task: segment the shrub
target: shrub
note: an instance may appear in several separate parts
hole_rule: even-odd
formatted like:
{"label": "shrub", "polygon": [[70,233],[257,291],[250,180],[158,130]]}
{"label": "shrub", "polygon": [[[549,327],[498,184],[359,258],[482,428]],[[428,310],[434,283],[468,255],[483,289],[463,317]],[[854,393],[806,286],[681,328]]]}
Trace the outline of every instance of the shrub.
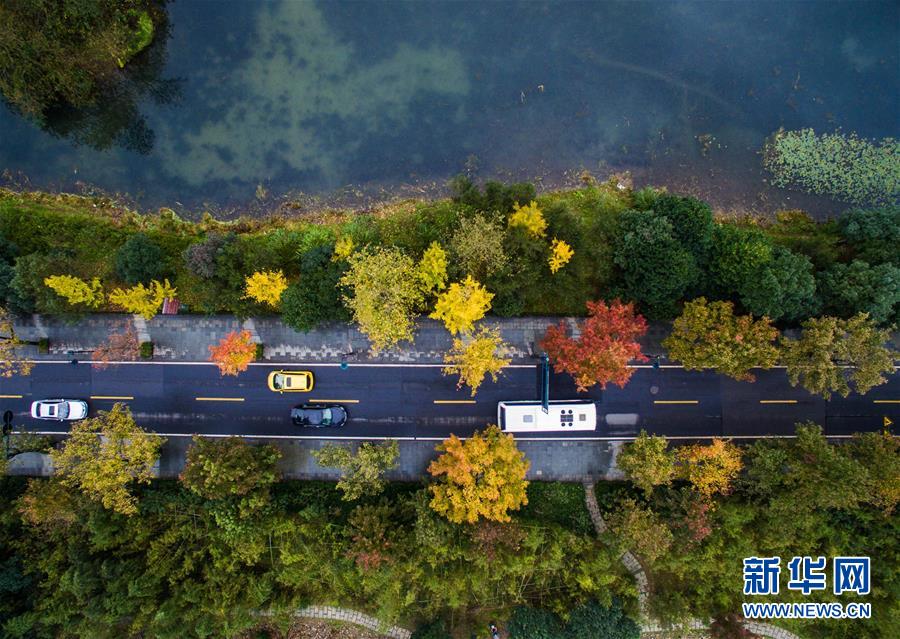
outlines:
{"label": "shrub", "polygon": [[437,620],[418,626],[409,639],[452,639],[451,635],[447,632],[445,623],[441,620]]}
{"label": "shrub", "polygon": [[125,282],[132,285],[140,283],[146,283],[154,279],[161,279],[167,275],[164,264],[163,253],[159,246],[148,238],[145,233],[136,233],[127,240],[116,253],[115,262],[116,273]]}
{"label": "shrub", "polygon": [[298,282],[290,284],[283,294],[281,300],[282,320],[297,331],[307,332],[328,321],[342,322],[350,320],[351,314],[341,301],[349,292],[340,283],[347,269],[346,261],[332,261],[333,250],[331,246],[321,245],[310,249],[301,254],[300,259],[301,274]]}
{"label": "shrub", "polygon": [[42,354],[49,354],[49,340],[46,336],[39,339],[38,346],[39,352]]}
{"label": "shrub", "polygon": [[533,185],[529,183],[517,183],[506,185],[491,180],[485,184],[483,192],[466,176],[461,175],[451,180],[450,185],[453,201],[467,205],[476,210],[487,212],[510,213],[516,204],[523,205],[536,199],[536,191]]}
{"label": "shrub", "polygon": [[594,535],[594,527],[585,503],[584,487],[579,483],[573,483],[557,481],[534,481],[529,483],[527,490],[528,503],[520,511],[519,518],[543,523],[552,522],[579,534]]}
{"label": "shrub", "polygon": [[144,359],[152,359],[154,352],[154,343],[151,341],[140,342],[139,351],[140,357]]}
{"label": "shrub", "polygon": [[796,186],[814,193],[826,194],[852,203],[893,203],[900,197],[900,142],[889,137],[874,143],[860,138],[854,133],[847,135],[839,133],[817,135],[812,128],[796,131],[779,130],[766,143],[763,150],[764,167],[774,175],[772,182],[777,186]]}
{"label": "shrub", "polygon": [[841,253],[838,245],[842,238],[835,221],[817,222],[808,214],[799,210],[777,211],[775,224],[763,229],[775,243],[796,253],[808,256],[817,269],[826,269],[837,261]]}
{"label": "shrub", "polygon": [[510,639],[565,639],[564,626],[559,617],[550,611],[524,606],[515,608],[507,624],[507,628]]}

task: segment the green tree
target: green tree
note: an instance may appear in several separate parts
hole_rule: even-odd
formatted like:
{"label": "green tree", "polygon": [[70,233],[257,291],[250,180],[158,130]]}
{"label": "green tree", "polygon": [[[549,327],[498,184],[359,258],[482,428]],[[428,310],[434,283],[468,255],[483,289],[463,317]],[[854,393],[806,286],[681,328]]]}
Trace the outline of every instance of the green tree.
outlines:
{"label": "green tree", "polygon": [[751,313],[758,316],[765,316],[774,321],[781,319],[792,321],[808,317],[818,311],[818,301],[816,297],[816,282],[812,263],[806,256],[794,254],[787,249],[776,246],[772,252],[772,259],[762,266],[754,277],[744,283],[738,291],[742,305]]}
{"label": "green tree", "polygon": [[849,264],[836,264],[819,275],[818,286],[824,302],[824,309],[826,313],[840,317],[847,317],[859,313],[867,313],[872,320],[879,324],[889,323],[896,313],[896,307],[900,300],[900,268],[888,263],[874,266],[860,260],[854,260]]}
{"label": "green tree", "polygon": [[665,217],[648,212],[626,211],[619,215],[618,227],[613,246],[613,259],[619,270],[623,299],[637,302],[645,315],[651,319],[669,318],[676,313],[676,304],[696,282],[700,273],[695,260],[689,250],[678,241],[673,226]]}
{"label": "green tree", "polygon": [[377,445],[367,442],[360,444],[355,453],[345,446],[329,444],[312,453],[319,466],[340,468],[342,474],[336,486],[342,491],[344,500],[353,501],[367,495],[376,495],[383,491],[385,485],[384,472],[398,467],[399,447],[396,440],[390,440]]}
{"label": "green tree", "polygon": [[754,381],[751,368],[771,368],[777,362],[778,351],[774,343],[778,332],[765,317],[757,321],[750,316],[735,316],[733,304],[729,302],[709,302],[702,297],[685,304],[682,316],[674,321],[672,332],[663,342],[670,358],[680,361],[688,370],[700,370],[710,368],[739,380]]}
{"label": "green tree", "polygon": [[674,234],[679,243],[686,248],[693,254],[699,265],[705,264],[712,241],[712,237],[715,226],[713,220],[712,210],[708,204],[692,197],[685,197],[664,193],[656,197],[652,206],[654,212],[664,217],[670,222]]}
{"label": "green tree", "polygon": [[198,495],[210,500],[223,499],[230,496],[242,496],[255,491],[267,491],[269,486],[280,479],[277,464],[282,454],[272,445],[251,445],[241,438],[231,437],[221,439],[205,438],[195,435],[192,446],[188,449],[185,466],[179,478],[186,488]]}
{"label": "green tree", "polygon": [[308,332],[327,321],[342,322],[351,320],[351,315],[341,300],[347,292],[340,283],[348,267],[346,260],[333,260],[333,246],[328,245],[312,247],[300,255],[301,276],[298,282],[290,284],[282,295],[281,302],[282,320],[297,331]]}
{"label": "green tree", "polygon": [[843,213],[838,221],[841,235],[847,240],[853,250],[855,257],[871,264],[891,263],[900,268],[900,251],[896,250],[900,242],[900,206],[892,205],[869,209],[852,209]]}
{"label": "green tree", "polygon": [[526,491],[528,484],[525,478],[529,463],[518,449],[512,436],[501,432],[498,427],[492,425],[483,431],[477,432],[464,442],[453,434],[435,448],[441,455],[429,464],[428,471],[436,481],[428,487],[432,494],[431,507],[454,523],[474,523],[481,519],[508,522],[510,518],[509,512],[528,503]]}
{"label": "green tree", "polygon": [[716,226],[713,236],[713,244],[709,266],[715,287],[722,293],[729,295],[748,291],[752,289],[756,277],[772,260],[773,247],[767,236],[758,228],[739,226],[732,224],[721,224]]}
{"label": "green tree", "polygon": [[855,433],[849,447],[849,454],[867,469],[870,481],[867,488],[866,501],[883,511],[888,516],[892,514],[900,500],[900,439],[887,432],[875,433]]}
{"label": "green tree", "polygon": [[801,385],[811,393],[819,394],[828,399],[835,392],[845,397],[853,390],[862,395],[874,387],[888,382],[886,376],[893,373],[896,354],[887,346],[891,338],[888,330],[880,330],[865,314],[861,313],[847,320],[830,317],[812,318],[803,323],[803,328],[799,339],[782,338],[781,343],[781,361],[787,368],[787,375],[792,385]]}
{"label": "green tree", "polygon": [[486,215],[479,214],[469,218],[461,218],[458,227],[450,240],[450,248],[462,276],[470,275],[479,281],[486,281],[488,277],[500,273],[507,266],[509,259],[504,247],[504,239],[506,230],[499,221]]}
{"label": "green tree", "polygon": [[668,552],[673,543],[673,535],[664,520],[650,508],[639,505],[635,500],[626,498],[619,501],[614,509],[605,517],[615,545],[623,552],[629,550],[635,553],[647,568],[652,567],[657,560]]}
{"label": "green tree", "polygon": [[124,282],[130,285],[141,283],[149,284],[150,280],[160,280],[168,275],[165,265],[162,249],[144,233],[135,233],[129,237],[116,253],[115,260],[116,273]]}
{"label": "green tree", "polygon": [[675,458],[673,453],[668,450],[667,440],[661,436],[652,436],[642,429],[634,442],[625,445],[616,458],[616,464],[636,486],[642,490],[649,497],[652,493],[655,486],[662,485],[669,485],[675,476]]}
{"label": "green tree", "polygon": [[131,515],[137,512],[137,499],[128,489],[133,482],[148,484],[153,476],[153,467],[159,455],[159,451],[165,440],[156,435],[144,431],[136,424],[128,407],[117,402],[110,411],[100,411],[96,417],[74,422],[71,428],[69,437],[63,444],[62,448],[51,451],[54,467],[63,484],[78,489],[91,499],[100,502],[106,508],[125,515]]}
{"label": "green tree", "polygon": [[343,297],[360,329],[370,339],[372,351],[377,353],[402,341],[412,339],[414,331],[415,308],[421,303],[423,296],[417,273],[413,261],[398,250],[381,247],[357,252],[348,259],[350,268],[340,281],[353,293]]}

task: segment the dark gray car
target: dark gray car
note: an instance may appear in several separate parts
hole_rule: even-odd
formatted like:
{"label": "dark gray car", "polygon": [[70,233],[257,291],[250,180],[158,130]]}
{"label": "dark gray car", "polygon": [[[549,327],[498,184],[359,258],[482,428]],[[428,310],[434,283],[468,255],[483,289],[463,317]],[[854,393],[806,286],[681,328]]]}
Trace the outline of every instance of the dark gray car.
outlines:
{"label": "dark gray car", "polygon": [[298,426],[318,428],[325,427],[338,427],[344,425],[349,417],[346,410],[343,406],[336,404],[304,404],[299,406],[295,406],[291,411],[291,417],[293,424]]}

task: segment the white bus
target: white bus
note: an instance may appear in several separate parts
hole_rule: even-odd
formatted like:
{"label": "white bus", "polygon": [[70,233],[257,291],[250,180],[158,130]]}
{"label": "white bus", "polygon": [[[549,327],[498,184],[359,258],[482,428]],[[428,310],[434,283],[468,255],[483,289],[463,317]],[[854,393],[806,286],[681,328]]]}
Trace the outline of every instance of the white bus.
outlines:
{"label": "white bus", "polygon": [[549,402],[549,413],[543,413],[541,401],[516,401],[498,402],[498,424],[504,432],[548,432],[595,431],[597,424],[596,406],[592,400],[554,400]]}

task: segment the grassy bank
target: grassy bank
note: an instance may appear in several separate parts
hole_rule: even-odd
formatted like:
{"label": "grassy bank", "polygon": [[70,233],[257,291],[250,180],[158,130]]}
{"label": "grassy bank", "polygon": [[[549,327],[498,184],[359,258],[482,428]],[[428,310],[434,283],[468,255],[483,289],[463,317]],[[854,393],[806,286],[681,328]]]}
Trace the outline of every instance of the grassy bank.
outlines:
{"label": "grassy bank", "polygon": [[[297,219],[277,217],[220,222],[207,215],[198,222],[186,222],[169,209],[144,216],[102,199],[0,191],[0,292],[11,311],[79,314],[96,308],[70,304],[42,282],[50,275],[72,275],[88,281],[96,277],[108,289],[167,277],[189,313],[231,312],[243,316],[279,311],[245,295],[246,278],[258,271],[282,271],[290,287],[282,298],[287,322],[306,330],[324,319],[347,319],[338,282],[347,269],[346,255],[335,255],[341,245],[356,251],[386,246],[418,261],[433,242],[446,250],[449,281],[460,280],[474,271],[493,296],[491,313],[508,316],[536,314],[583,315],[586,300],[617,297],[637,303],[638,311],[651,319],[670,319],[678,313],[682,301],[699,296],[736,301],[738,308],[791,326],[822,312],[846,317],[863,310],[882,324],[895,320],[900,284],[896,243],[900,218],[900,207],[850,211],[836,221],[816,222],[800,211],[779,212],[775,221],[718,219],[704,202],[651,189],[635,191],[616,179],[573,190],[536,194],[531,184],[489,184],[480,190],[464,180],[456,180],[451,200],[395,202],[367,212],[335,211]],[[516,211],[534,200],[544,225],[536,233],[513,220]],[[558,239],[574,253],[555,273],[547,257]],[[319,307],[313,317],[288,310],[288,299]],[[97,310],[117,310],[108,301]]]}

